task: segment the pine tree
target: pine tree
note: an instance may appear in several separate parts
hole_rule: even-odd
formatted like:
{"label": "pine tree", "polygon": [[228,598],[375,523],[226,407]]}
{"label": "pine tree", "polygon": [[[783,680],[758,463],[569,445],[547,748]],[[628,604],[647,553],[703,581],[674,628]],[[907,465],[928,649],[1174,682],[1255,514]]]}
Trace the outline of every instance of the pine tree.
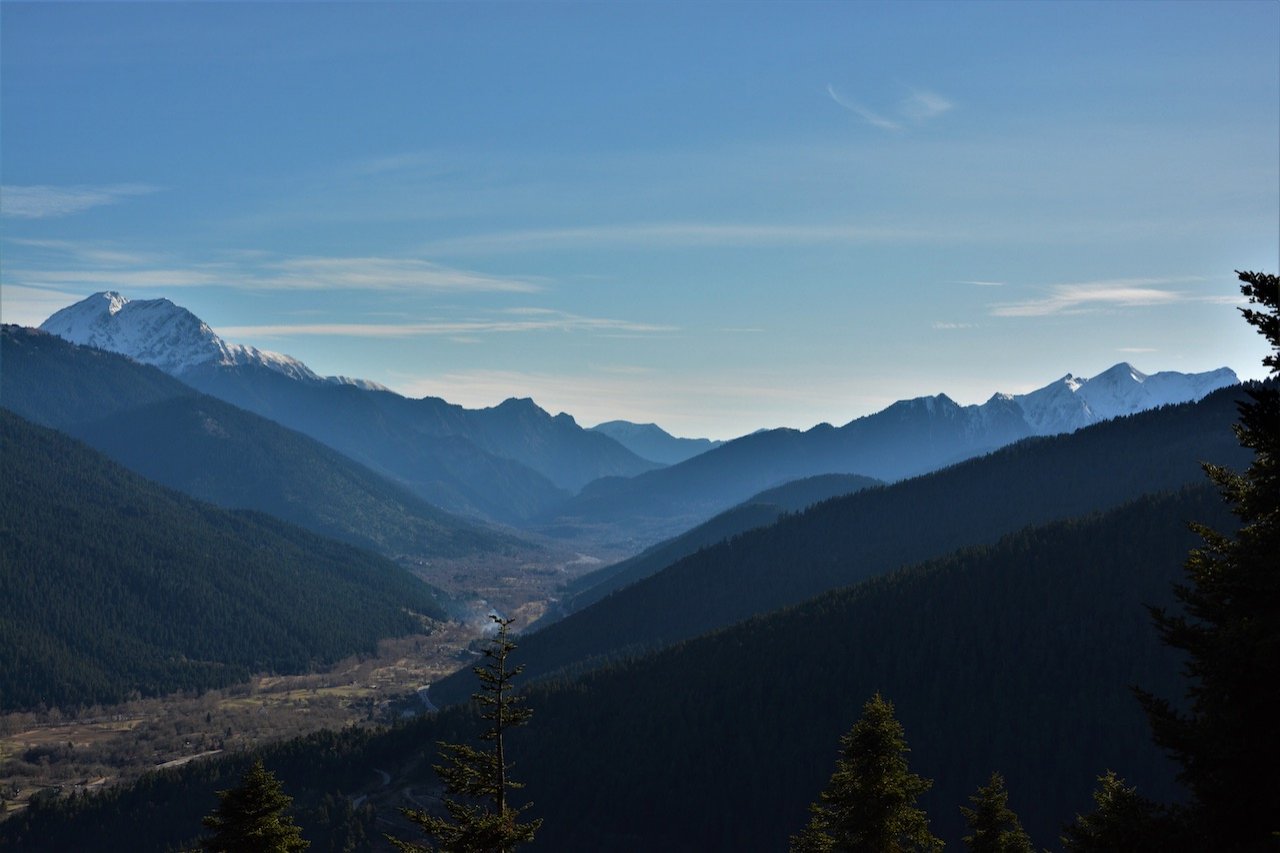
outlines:
{"label": "pine tree", "polygon": [[864,705],[862,716],[841,740],[841,755],[827,788],[820,795],[820,800],[812,805],[810,822],[803,832],[791,839],[791,853],[816,853],[830,851],[853,851],[869,853],[903,853],[916,850],[933,851],[942,849],[942,842],[929,833],[927,816],[915,804],[917,798],[932,786],[932,782],[909,771],[905,755],[908,751],[902,727],[894,716],[893,705],[877,693]]}
{"label": "pine tree", "polygon": [[299,829],[285,812],[292,803],[292,798],[285,794],[279,781],[266,769],[259,758],[243,776],[239,786],[218,792],[219,805],[215,811],[203,819],[203,824],[215,833],[203,842],[204,853],[294,853],[308,849],[309,843],[301,837]]}
{"label": "pine tree", "polygon": [[499,628],[495,641],[484,651],[488,662],[473,669],[481,683],[481,691],[472,695],[480,708],[480,716],[491,724],[479,737],[493,746],[487,749],[478,749],[467,744],[439,743],[444,764],[433,767],[450,792],[463,799],[445,799],[448,817],[435,816],[421,810],[403,809],[402,813],[434,840],[434,848],[387,837],[395,846],[406,853],[422,853],[433,849],[448,853],[509,853],[519,844],[531,842],[542,820],[519,823],[518,817],[530,804],[515,809],[507,803],[507,790],[524,787],[507,776],[511,765],[506,762],[504,735],[510,728],[527,724],[533,712],[522,706],[522,698],[514,695],[513,679],[522,672],[523,666],[508,669],[508,656],[517,647],[507,633],[513,620],[490,616]]}
{"label": "pine tree", "polygon": [[1123,779],[1108,771],[1098,778],[1099,788],[1092,794],[1097,808],[1087,815],[1077,815],[1076,820],[1065,828],[1061,840],[1068,853],[1158,853],[1169,849],[1169,838],[1160,810],[1156,804],[1138,794],[1135,787],[1126,787]]}
{"label": "pine tree", "polygon": [[1033,847],[1017,816],[1008,806],[1008,794],[1003,777],[997,772],[993,772],[987,785],[980,787],[976,795],[969,797],[975,808],[960,807],[972,834],[963,837],[966,847],[975,853],[1032,853]]}
{"label": "pine tree", "polygon": [[1265,336],[1273,351],[1262,360],[1273,376],[1272,382],[1247,389],[1252,402],[1242,404],[1236,432],[1242,445],[1254,451],[1254,460],[1242,475],[1210,464],[1205,469],[1242,522],[1234,538],[1199,525],[1195,527],[1205,544],[1191,553],[1185,565],[1188,582],[1175,588],[1184,613],[1151,610],[1163,642],[1186,653],[1188,711],[1182,712],[1166,700],[1138,690],[1156,739],[1181,765],[1179,777],[1193,795],[1183,815],[1193,846],[1220,851],[1274,849],[1280,824],[1280,785],[1274,781],[1280,764],[1280,602],[1280,391],[1273,381],[1280,371],[1280,282],[1274,274],[1238,273],[1244,294],[1255,308],[1241,309],[1245,319]]}

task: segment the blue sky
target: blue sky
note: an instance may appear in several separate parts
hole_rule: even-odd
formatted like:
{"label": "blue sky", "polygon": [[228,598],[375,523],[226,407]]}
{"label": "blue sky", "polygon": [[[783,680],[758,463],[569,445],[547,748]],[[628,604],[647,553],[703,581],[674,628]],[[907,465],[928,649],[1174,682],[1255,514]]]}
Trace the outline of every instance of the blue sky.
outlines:
{"label": "blue sky", "polygon": [[901,398],[943,392],[965,404],[1032,389],[1068,372],[1090,376],[1123,359],[1148,372],[1226,367],[1259,377],[1263,343],[1237,318],[1233,269],[1280,268],[1280,3],[417,3],[36,4],[0,3],[2,319],[34,326],[55,309],[106,288],[136,299],[167,297],[191,309],[228,339],[298,356],[318,372],[368,377],[412,396],[433,395],[474,407],[521,395],[588,425],[614,418],[656,422],[679,434],[729,437],[760,427],[842,423]]}

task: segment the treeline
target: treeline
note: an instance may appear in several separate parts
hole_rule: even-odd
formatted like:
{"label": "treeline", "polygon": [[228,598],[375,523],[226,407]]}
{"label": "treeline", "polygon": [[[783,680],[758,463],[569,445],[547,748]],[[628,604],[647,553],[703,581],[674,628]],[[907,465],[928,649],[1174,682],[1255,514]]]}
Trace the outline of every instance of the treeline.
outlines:
{"label": "treeline", "polygon": [[383,558],[309,533],[258,513],[224,511],[164,489],[129,472],[72,439],[0,410],[4,471],[0,499],[0,710],[19,710],[43,705],[68,707],[120,701],[132,696],[225,686],[260,671],[298,674],[358,652],[374,652],[378,639],[422,630],[423,618],[445,618],[437,591]]}

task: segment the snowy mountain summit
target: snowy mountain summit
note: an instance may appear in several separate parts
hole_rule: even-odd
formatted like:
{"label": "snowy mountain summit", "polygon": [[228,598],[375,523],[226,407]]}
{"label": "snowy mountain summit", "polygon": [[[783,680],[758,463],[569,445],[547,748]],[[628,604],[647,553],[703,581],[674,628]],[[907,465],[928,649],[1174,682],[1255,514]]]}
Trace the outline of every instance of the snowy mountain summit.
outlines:
{"label": "snowy mountain summit", "polygon": [[99,292],[55,313],[40,325],[40,329],[76,344],[90,346],[125,355],[139,362],[155,366],[172,375],[181,376],[194,368],[208,365],[221,366],[258,365],[302,381],[353,384],[369,388],[382,388],[375,383],[343,377],[321,377],[301,362],[286,355],[224,341],[205,323],[189,311],[166,299],[130,300],[115,291]]}
{"label": "snowy mountain summit", "polygon": [[1169,371],[1146,375],[1126,362],[1122,362],[1091,378],[1068,375],[1037,390],[1021,395],[996,395],[1001,399],[1014,401],[1021,409],[1024,417],[1035,434],[1046,435],[1069,432],[1100,421],[1132,414],[1166,405],[1195,401],[1217,389],[1239,383],[1237,375],[1229,368],[1191,374]]}

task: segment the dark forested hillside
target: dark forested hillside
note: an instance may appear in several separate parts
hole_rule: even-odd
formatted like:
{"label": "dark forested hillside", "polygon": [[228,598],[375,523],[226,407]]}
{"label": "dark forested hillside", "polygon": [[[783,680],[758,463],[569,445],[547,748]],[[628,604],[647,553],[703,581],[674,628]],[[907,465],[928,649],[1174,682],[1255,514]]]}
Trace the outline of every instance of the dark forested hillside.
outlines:
{"label": "dark forested hillside", "polygon": [[883,484],[871,478],[846,474],[829,474],[801,479],[760,493],[740,505],[718,515],[682,535],[654,546],[635,556],[579,577],[567,585],[562,595],[562,607],[565,613],[581,609],[615,591],[653,574],[696,551],[752,529],[772,524],[786,512],[797,512],[823,500]]}
{"label": "dark forested hillside", "polygon": [[[1145,719],[1128,686],[1137,683],[1170,696],[1177,691],[1179,661],[1157,638],[1143,604],[1168,602],[1192,536],[1184,522],[1192,518],[1229,530],[1230,518],[1213,490],[1203,486],[1171,496],[1148,498],[1097,517],[1018,532],[989,547],[972,549],[920,567],[896,572],[570,682],[544,683],[527,691],[534,718],[507,749],[535,817],[545,818],[536,848],[553,851],[707,851],[782,850],[831,772],[837,743],[873,691],[891,698],[906,729],[913,769],[937,781],[923,802],[937,834],[956,844],[964,829],[959,809],[995,769],[1007,778],[1011,802],[1038,846],[1055,846],[1059,826],[1088,805],[1096,774],[1109,766],[1154,798],[1176,797],[1171,767],[1150,740]],[[106,797],[40,807],[0,825],[0,840],[21,841],[34,851],[73,849],[87,839],[129,837],[132,851],[159,851],[194,836],[216,789],[232,783],[248,757],[166,772]],[[479,731],[470,711],[462,707],[381,735],[316,736],[266,750],[292,794],[311,804],[332,793],[376,790],[375,767],[399,777],[392,785],[430,785],[434,743]],[[306,809],[300,818],[311,839],[334,831],[323,815]]]}
{"label": "dark forested hillside", "polygon": [[[893,701],[907,733],[912,769],[937,781],[923,801],[937,834],[956,844],[964,830],[959,809],[995,769],[1007,778],[1011,802],[1038,845],[1055,844],[1059,825],[1089,807],[1095,776],[1110,767],[1157,800],[1176,796],[1172,768],[1154,744],[1130,684],[1157,685],[1165,695],[1177,693],[1179,658],[1160,642],[1143,604],[1169,602],[1187,551],[1197,540],[1185,525],[1192,518],[1229,530],[1231,519],[1212,487],[1202,486],[1171,497],[1147,498],[1099,517],[1031,529],[921,567],[897,572],[666,650],[532,693],[535,722],[514,737],[511,752],[544,825],[538,849],[559,851],[620,850],[719,851],[785,849],[787,836],[804,826],[807,807],[828,780],[838,741],[876,690]],[[608,821],[581,821],[582,814],[608,815]]]}
{"label": "dark forested hillside", "polygon": [[[1241,467],[1249,460],[1231,430],[1240,387],[1220,390],[1199,403],[1174,406],[1100,424],[1069,435],[1029,440],[936,473],[821,503],[807,511],[691,555],[657,573],[523,639],[517,655],[531,677],[620,655],[633,654],[697,635],[917,561],[942,556],[959,547],[985,543],[1023,527],[1115,506],[1145,493],[1202,481],[1201,460]],[[432,689],[440,702],[466,698],[465,678],[456,675]]]}
{"label": "dark forested hillside", "polygon": [[233,683],[256,671],[299,672],[375,646],[379,638],[408,633],[423,626],[421,617],[444,618],[435,590],[386,560],[256,513],[223,511],[154,485],[70,438],[0,410],[0,453],[4,474],[0,489],[0,710],[49,705],[73,706]]}
{"label": "dark forested hillside", "polygon": [[134,471],[171,488],[224,507],[260,510],[322,534],[384,552],[446,557],[530,547],[509,536],[454,517],[319,442],[197,391],[157,370],[113,354],[75,345],[41,332],[6,325],[0,338],[4,369],[0,376],[0,404],[28,419],[72,434]]}

